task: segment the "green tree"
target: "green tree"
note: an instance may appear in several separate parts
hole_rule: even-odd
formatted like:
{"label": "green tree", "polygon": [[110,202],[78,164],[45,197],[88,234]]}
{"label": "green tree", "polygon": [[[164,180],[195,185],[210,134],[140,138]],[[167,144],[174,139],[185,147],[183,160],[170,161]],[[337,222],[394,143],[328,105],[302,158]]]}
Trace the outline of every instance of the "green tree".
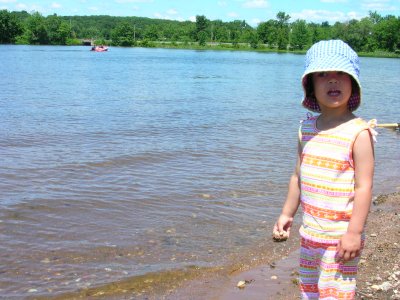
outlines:
{"label": "green tree", "polygon": [[209,22],[209,21],[206,17],[202,15],[202,16],[197,15],[196,18],[196,22],[195,37],[196,41],[198,41],[201,46],[202,44],[202,46],[206,44],[207,34],[207,29]]}
{"label": "green tree", "polygon": [[17,36],[23,33],[23,30],[21,22],[17,19],[15,15],[13,15],[6,10],[1,10],[0,13],[0,42],[1,44],[8,43],[14,43]]}
{"label": "green tree", "polygon": [[216,20],[212,22],[213,26],[213,35],[214,41],[225,42],[227,42],[229,39],[229,30],[221,20]]}
{"label": "green tree", "polygon": [[345,40],[346,32],[347,28],[346,24],[338,22],[337,22],[333,25],[332,30],[332,38],[336,39],[340,39]]}
{"label": "green tree", "polygon": [[270,47],[276,47],[280,49],[287,49],[288,43],[296,49],[302,49],[319,40],[337,38],[345,40],[357,51],[374,51],[378,49],[393,52],[400,52],[400,20],[398,16],[387,16],[383,17],[376,12],[370,12],[368,17],[343,23],[338,22],[331,26],[327,21],[319,24],[298,20],[289,24],[290,16],[283,12],[279,12],[275,18],[259,24],[257,28],[253,28],[244,21],[240,20],[229,22],[224,22],[220,20],[210,21],[204,16],[196,16],[196,22],[187,21],[183,22],[170,20],[145,18],[141,17],[117,17],[104,15],[100,16],[62,16],[52,15],[46,18],[37,13],[30,14],[26,11],[16,12],[9,12],[5,10],[0,11],[0,43],[63,44],[79,43],[79,39],[88,38],[106,41],[112,39],[114,45],[134,46],[136,41],[142,45],[155,46],[151,41],[164,40],[175,42],[180,41],[188,45],[191,41],[196,41],[203,46],[208,41],[229,42],[236,46],[240,43],[249,43],[252,48],[258,47],[258,42],[266,43]]}
{"label": "green tree", "polygon": [[326,22],[322,22],[320,26],[318,28],[318,39],[321,40],[327,40],[332,39],[331,27],[329,24],[329,22],[325,21]]}
{"label": "green tree", "polygon": [[290,16],[283,12],[278,12],[277,17],[276,15],[277,21],[277,39],[278,49],[282,49],[280,50],[286,49],[289,42],[289,30],[290,32],[289,26],[289,22]]}
{"label": "green tree", "polygon": [[259,47],[259,41],[258,36],[256,31],[252,31],[248,33],[248,38],[251,48],[256,49]]}
{"label": "green tree", "polygon": [[292,26],[291,39],[291,44],[294,49],[298,49],[303,50],[306,46],[310,44],[310,36],[307,25],[305,20],[298,20],[291,24],[293,25]]}
{"label": "green tree", "polygon": [[196,17],[196,31],[197,33],[202,31],[206,31],[209,21],[204,15],[199,16],[198,14]]}
{"label": "green tree", "polygon": [[361,19],[359,23],[359,34],[364,37],[361,49],[362,51],[371,52],[375,51],[377,47],[377,45],[374,39],[373,38],[373,29],[374,25],[372,20],[368,17],[364,17],[366,18]]}
{"label": "green tree", "polygon": [[263,43],[268,44],[270,48],[271,47],[276,43],[277,37],[277,28],[276,21],[274,20],[268,20],[270,21],[260,23],[257,28],[257,33],[259,37],[259,38]]}
{"label": "green tree", "polygon": [[135,29],[131,24],[125,21],[117,25],[117,27],[113,30],[111,35],[112,39],[114,45],[121,46],[130,46],[134,45],[135,41],[134,39]]}
{"label": "green tree", "polygon": [[72,37],[72,33],[70,24],[68,22],[62,21],[58,29],[58,33],[59,41],[60,44],[65,45],[67,44],[68,39]]}
{"label": "green tree", "polygon": [[61,22],[61,19],[57,17],[57,16],[55,13],[54,15],[48,16],[46,19],[46,26],[48,38],[50,43],[53,44],[58,44],[59,42],[59,37],[58,30],[60,26]]}
{"label": "green tree", "polygon": [[373,24],[377,24],[383,19],[382,16],[375,11],[374,12],[370,11],[369,12],[369,17]]}
{"label": "green tree", "polygon": [[161,33],[159,29],[155,25],[151,25],[147,27],[144,33],[145,38],[152,41],[157,41],[159,38],[160,33]]}
{"label": "green tree", "polygon": [[350,21],[349,21],[346,27],[345,35],[344,36],[344,40],[356,51],[361,51],[363,48],[366,41],[365,36],[361,34],[361,29],[360,22],[357,20],[352,20]]}
{"label": "green tree", "polygon": [[24,35],[26,36],[26,40],[31,44],[48,44],[49,40],[46,27],[46,20],[40,13],[36,12],[35,12],[27,18],[26,29]]}
{"label": "green tree", "polygon": [[206,45],[207,37],[207,33],[204,31],[200,31],[197,35],[197,40],[200,46],[204,46]]}
{"label": "green tree", "polygon": [[47,33],[49,41],[50,44],[65,45],[66,45],[67,41],[67,40],[71,35],[71,29],[69,23],[68,23],[60,18],[55,14],[54,15],[48,16],[46,20],[46,25]]}
{"label": "green tree", "polygon": [[93,26],[92,26],[85,28],[85,27],[81,29],[80,33],[79,34],[80,37],[85,38],[94,39],[103,37],[102,36],[100,31],[97,27]]}
{"label": "green tree", "polygon": [[395,51],[396,49],[400,49],[400,18],[393,16],[387,16],[375,25],[374,31],[374,35],[377,42],[379,48],[384,50],[391,51]]}

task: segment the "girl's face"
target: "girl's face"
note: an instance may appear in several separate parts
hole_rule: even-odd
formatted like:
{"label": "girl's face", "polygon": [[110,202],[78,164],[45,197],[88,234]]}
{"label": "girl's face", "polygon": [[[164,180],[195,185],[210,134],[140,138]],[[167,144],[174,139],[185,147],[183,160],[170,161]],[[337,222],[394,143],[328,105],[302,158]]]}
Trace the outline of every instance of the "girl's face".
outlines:
{"label": "girl's face", "polygon": [[330,71],[328,72],[323,72],[313,73],[312,78],[313,78],[314,90],[315,96],[321,109],[326,108],[347,108],[347,104],[351,96],[352,92],[352,83],[350,75],[344,72],[336,71]]}

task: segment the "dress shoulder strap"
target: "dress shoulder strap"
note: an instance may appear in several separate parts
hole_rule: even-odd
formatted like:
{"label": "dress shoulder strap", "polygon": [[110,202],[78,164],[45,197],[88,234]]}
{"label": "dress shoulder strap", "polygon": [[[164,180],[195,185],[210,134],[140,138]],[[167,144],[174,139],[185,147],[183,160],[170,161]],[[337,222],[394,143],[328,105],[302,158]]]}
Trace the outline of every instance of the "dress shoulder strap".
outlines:
{"label": "dress shoulder strap", "polygon": [[377,142],[376,135],[377,137],[378,133],[374,128],[378,127],[377,126],[377,121],[376,119],[372,119],[368,121],[362,120],[364,119],[359,119],[358,125],[360,126],[360,131],[364,130],[368,130],[371,136],[371,137],[375,143]]}

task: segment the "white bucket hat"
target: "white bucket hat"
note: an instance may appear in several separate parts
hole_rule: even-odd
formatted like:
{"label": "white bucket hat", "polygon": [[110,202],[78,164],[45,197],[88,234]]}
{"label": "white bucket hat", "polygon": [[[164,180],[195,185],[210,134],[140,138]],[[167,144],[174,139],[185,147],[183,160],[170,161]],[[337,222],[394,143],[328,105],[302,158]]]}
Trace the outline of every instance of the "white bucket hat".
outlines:
{"label": "white bucket hat", "polygon": [[302,84],[304,92],[304,98],[302,101],[302,105],[306,108],[317,113],[321,111],[317,101],[315,97],[312,83],[312,79],[307,75],[317,72],[340,71],[344,72],[350,75],[353,80],[352,93],[348,103],[348,107],[350,111],[356,110],[359,106],[361,102],[361,85],[359,79],[359,74],[360,70],[359,65],[359,59],[357,53],[347,44],[340,40],[330,40],[326,41],[321,41],[313,45],[306,53],[305,67],[305,71],[302,77]]}

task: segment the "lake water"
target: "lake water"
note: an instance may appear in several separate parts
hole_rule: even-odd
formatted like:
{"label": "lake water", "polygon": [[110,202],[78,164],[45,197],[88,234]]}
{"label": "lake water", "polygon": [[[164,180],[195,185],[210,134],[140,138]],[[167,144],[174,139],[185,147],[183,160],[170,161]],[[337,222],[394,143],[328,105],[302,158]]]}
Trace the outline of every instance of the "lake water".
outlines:
{"label": "lake water", "polygon": [[[229,258],[238,253],[245,255],[256,245],[270,239],[271,227],[278,215],[286,194],[287,182],[295,164],[297,129],[306,112],[300,105],[302,93],[300,82],[304,59],[302,55],[245,52],[226,52],[131,48],[112,48],[106,53],[91,53],[87,47],[0,46],[0,286],[0,295],[5,298],[16,298],[63,295],[81,290],[124,281],[138,282],[139,288],[150,285],[156,275],[173,269],[178,274],[189,268],[200,270],[233,263]],[[361,58],[361,81],[363,85],[363,103],[357,114],[366,119],[377,118],[379,122],[399,122],[400,59]],[[377,129],[375,194],[399,191],[400,159],[400,133],[387,129]]]}

